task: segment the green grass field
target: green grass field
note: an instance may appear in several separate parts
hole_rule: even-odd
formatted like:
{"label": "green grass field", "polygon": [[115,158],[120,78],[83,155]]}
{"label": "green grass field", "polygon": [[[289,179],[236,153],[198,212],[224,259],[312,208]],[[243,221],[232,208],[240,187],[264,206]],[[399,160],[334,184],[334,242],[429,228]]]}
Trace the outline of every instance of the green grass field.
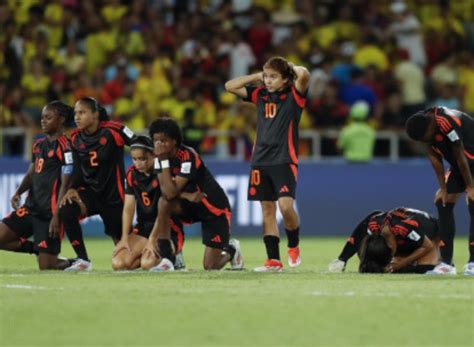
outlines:
{"label": "green grass field", "polygon": [[[0,252],[0,345],[42,345],[46,346],[95,345],[119,346],[154,345],[235,345],[272,346],[276,345],[407,346],[461,345],[472,346],[474,342],[474,278],[461,275],[450,277],[436,277],[420,275],[360,275],[356,273],[357,261],[352,259],[345,274],[326,274],[327,264],[338,255],[344,240],[307,238],[301,242],[303,264],[297,269],[286,268],[284,273],[266,274],[224,271],[207,273],[201,270],[202,245],[198,239],[188,239],[184,251],[188,272],[156,274],[139,271],[116,273],[110,271],[111,241],[107,239],[88,239],[87,243],[94,267],[91,273],[37,272],[34,256]],[[264,256],[264,246],[260,239],[242,239],[241,244],[247,270],[262,264]],[[466,239],[459,239],[456,244],[456,261],[459,271],[465,263],[467,252]],[[66,244],[62,255],[72,256],[72,249]]]}

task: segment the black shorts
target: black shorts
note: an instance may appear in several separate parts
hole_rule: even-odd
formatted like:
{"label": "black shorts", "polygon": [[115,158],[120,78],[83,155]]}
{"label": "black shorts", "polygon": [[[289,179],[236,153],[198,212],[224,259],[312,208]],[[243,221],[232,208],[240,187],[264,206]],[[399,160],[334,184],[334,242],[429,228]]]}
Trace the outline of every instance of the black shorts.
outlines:
{"label": "black shorts", "polygon": [[205,198],[206,203],[193,203],[187,200],[179,199],[181,210],[180,219],[185,223],[191,224],[201,222],[202,238],[202,243],[208,247],[225,250],[228,248],[230,236],[231,214],[230,206],[218,207],[211,205]]}
{"label": "black shorts", "polygon": [[[179,252],[183,249],[184,243],[184,231],[183,226],[181,222],[175,218],[172,218],[170,222],[171,226],[171,239],[177,252]],[[137,235],[141,236],[148,239],[148,238],[152,231],[154,223],[137,223],[133,228],[131,233]]]}
{"label": "black shorts", "polygon": [[80,197],[87,209],[87,216],[100,215],[103,221],[105,229],[104,233],[116,240],[120,240],[122,232],[122,220],[123,202],[118,204],[110,205],[103,202],[101,200],[94,191],[89,188],[78,190],[78,192]]}
{"label": "black shorts", "polygon": [[275,201],[282,197],[292,197],[294,200],[296,196],[296,190],[297,174],[298,170],[296,165],[292,164],[278,164],[280,165],[268,166],[255,166],[251,168],[248,192],[248,200],[253,201]]}
{"label": "black shorts", "polygon": [[33,235],[34,249],[40,253],[46,253],[56,255],[60,253],[61,247],[61,243],[60,238],[49,238],[49,230],[50,220],[41,219],[31,215],[25,206],[23,206],[12,213],[3,219],[3,223],[9,227],[20,239],[21,243],[25,241]]}
{"label": "black shorts", "polygon": [[[457,168],[452,167],[446,172],[445,179],[447,190],[447,192],[451,194],[457,193],[461,193],[465,191],[466,187],[464,180],[461,173],[460,172]],[[474,174],[474,167],[471,165],[470,167],[471,175]]]}

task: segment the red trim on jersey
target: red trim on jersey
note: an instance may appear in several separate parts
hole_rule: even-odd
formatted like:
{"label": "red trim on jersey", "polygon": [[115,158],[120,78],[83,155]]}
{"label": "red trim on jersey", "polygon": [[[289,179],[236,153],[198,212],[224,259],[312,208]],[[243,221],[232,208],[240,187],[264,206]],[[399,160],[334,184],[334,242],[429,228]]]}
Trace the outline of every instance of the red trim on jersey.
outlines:
{"label": "red trim on jersey", "polygon": [[208,198],[203,198],[201,201],[208,210],[213,214],[217,216],[220,216],[224,214],[228,222],[229,226],[231,225],[231,213],[229,209],[228,208],[222,209],[220,209],[211,204],[207,199]]}
{"label": "red trim on jersey", "polygon": [[54,182],[53,187],[51,198],[51,210],[53,215],[57,205],[57,196],[56,192],[58,181],[58,179],[57,178]]}
{"label": "red trim on jersey", "polygon": [[290,168],[295,178],[295,182],[297,180],[298,176],[298,170],[296,165],[294,164],[290,164]]}
{"label": "red trim on jersey", "polygon": [[295,99],[295,100],[299,107],[304,108],[306,104],[306,98],[300,95],[296,89],[294,85],[292,85],[291,88],[292,93]]}
{"label": "red trim on jersey", "polygon": [[474,155],[469,153],[469,152],[466,151],[468,150],[464,150],[464,154],[467,155],[465,156],[472,160],[474,160]]}
{"label": "red trim on jersey", "polygon": [[288,131],[288,138],[289,154],[291,159],[294,164],[296,164],[298,163],[298,159],[296,154],[295,149],[293,142],[293,121],[290,121],[290,123]]}
{"label": "red trim on jersey", "polygon": [[120,134],[115,130],[111,128],[108,128],[114,139],[117,146],[122,147],[123,147],[125,143],[124,140]]}
{"label": "red trim on jersey", "polygon": [[56,149],[56,154],[59,159],[62,163],[63,160],[63,156],[62,153],[61,146],[58,146],[57,151]]}
{"label": "red trim on jersey", "polygon": [[122,202],[124,199],[125,194],[124,192],[123,183],[121,179],[120,170],[119,166],[117,164],[116,169],[117,185]]}
{"label": "red trim on jersey", "polygon": [[100,122],[99,126],[109,128],[113,128],[118,130],[122,130],[123,126],[124,127],[122,123],[117,121],[103,121],[101,122]]}
{"label": "red trim on jersey", "polygon": [[63,240],[64,236],[64,224],[61,224],[60,227],[60,240]]}
{"label": "red trim on jersey", "polygon": [[452,128],[452,127],[448,120],[439,116],[436,116],[436,122],[443,132],[448,133]]}
{"label": "red trim on jersey", "polygon": [[408,219],[405,219],[400,222],[402,222],[410,225],[416,227],[420,226],[419,225],[417,221]]}
{"label": "red trim on jersey", "polygon": [[126,178],[128,186],[131,187],[133,186],[133,177],[132,179],[133,172],[135,169],[135,167],[133,165],[129,167],[126,174]]}
{"label": "red trim on jersey", "polygon": [[460,127],[462,126],[462,124],[461,119],[458,118],[454,116],[450,116],[453,121]]}
{"label": "red trim on jersey", "polygon": [[180,252],[182,250],[184,243],[184,237],[182,229],[176,224],[174,222],[171,218],[170,220],[170,224],[171,228],[177,235],[177,248],[176,252]]}
{"label": "red trim on jersey", "polygon": [[202,162],[202,161],[199,156],[199,155],[194,149],[190,147],[189,150],[192,152],[195,157],[195,165],[197,169],[201,166]]}
{"label": "red trim on jersey", "polygon": [[261,87],[257,87],[251,94],[251,99],[252,103],[256,104],[258,100],[258,95],[259,91],[263,88]]}

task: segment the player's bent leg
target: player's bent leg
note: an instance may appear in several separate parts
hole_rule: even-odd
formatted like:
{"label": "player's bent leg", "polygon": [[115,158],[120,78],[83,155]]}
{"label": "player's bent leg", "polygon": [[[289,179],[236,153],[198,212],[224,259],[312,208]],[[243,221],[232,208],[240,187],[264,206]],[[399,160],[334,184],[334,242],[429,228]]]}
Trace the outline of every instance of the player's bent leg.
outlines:
{"label": "player's bent leg", "polygon": [[1,222],[0,223],[0,249],[5,250],[11,251],[15,251],[20,248],[21,244],[21,243],[20,239],[16,233],[8,227],[5,223]]}
{"label": "player's bent leg", "polygon": [[38,256],[38,265],[40,270],[63,270],[71,265],[71,262],[66,259],[64,259],[58,258],[58,254],[54,254],[44,253],[40,252]]}
{"label": "player's bent leg", "polygon": [[231,261],[231,257],[229,253],[217,248],[214,248],[207,246],[205,248],[203,260],[203,266],[204,270],[219,270],[223,268],[227,262]]}
{"label": "player's bent leg", "polygon": [[64,226],[64,230],[78,258],[86,262],[90,262],[89,259],[84,242],[83,237],[82,229],[79,222],[79,219],[82,214],[81,210],[85,208],[84,206],[81,207],[78,203],[74,201],[73,203],[67,203],[59,208],[59,216],[60,220]]}
{"label": "player's bent leg", "polygon": [[141,256],[140,261],[140,267],[144,270],[150,270],[150,269],[160,264],[161,258],[154,254],[150,255],[149,254],[145,254]]}
{"label": "player's bent leg", "polygon": [[128,250],[122,250],[116,255],[121,255],[120,260],[121,264],[116,264],[121,266],[120,270],[132,270],[140,267],[142,252],[148,240],[144,237],[139,235],[131,234],[128,240],[130,249],[130,253]]}

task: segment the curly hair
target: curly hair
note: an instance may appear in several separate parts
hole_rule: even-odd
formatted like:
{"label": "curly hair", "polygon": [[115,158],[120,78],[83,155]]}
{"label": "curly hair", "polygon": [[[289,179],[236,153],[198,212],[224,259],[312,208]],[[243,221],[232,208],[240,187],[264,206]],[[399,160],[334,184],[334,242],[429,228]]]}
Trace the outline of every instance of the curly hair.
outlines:
{"label": "curly hair", "polygon": [[178,124],[174,119],[167,117],[162,117],[164,118],[159,118],[152,122],[149,127],[149,134],[152,139],[153,135],[159,133],[163,133],[167,136],[175,140],[179,147],[182,143],[183,138],[182,134],[181,129]]}

